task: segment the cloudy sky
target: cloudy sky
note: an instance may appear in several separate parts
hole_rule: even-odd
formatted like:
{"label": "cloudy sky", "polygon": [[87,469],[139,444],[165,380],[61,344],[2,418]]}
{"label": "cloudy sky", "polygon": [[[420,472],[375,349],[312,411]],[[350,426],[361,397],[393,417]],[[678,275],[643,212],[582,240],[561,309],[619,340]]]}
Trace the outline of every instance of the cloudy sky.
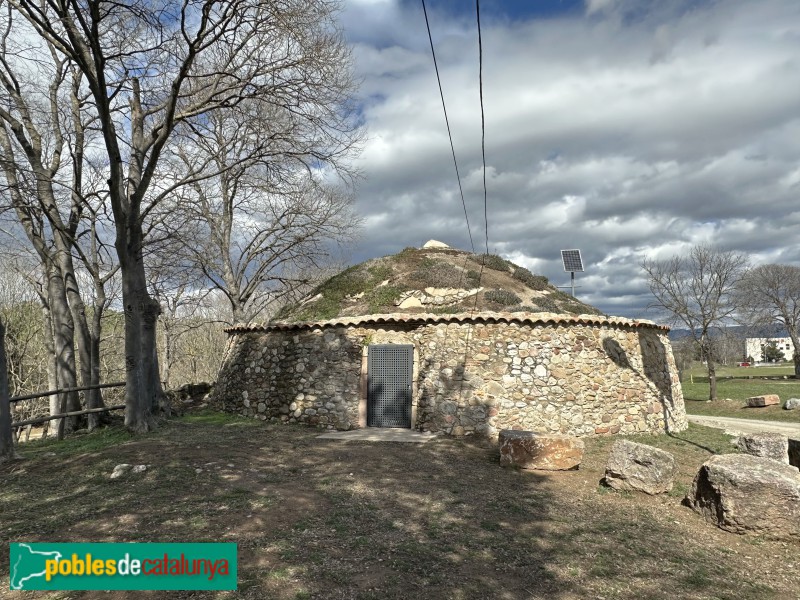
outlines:
{"label": "cloudy sky", "polygon": [[[563,285],[570,279],[561,266],[559,249],[581,248],[587,272],[578,275],[578,297],[612,315],[650,318],[649,293],[639,265],[643,257],[665,258],[703,242],[749,253],[754,263],[777,262],[800,264],[800,7],[798,0],[647,1],[637,0],[482,0],[481,9],[487,172],[489,249]],[[357,208],[365,218],[365,230],[351,258],[356,262],[421,244],[432,237],[464,250],[470,247],[421,5],[417,0],[346,0],[341,23],[353,46],[368,137],[359,163],[365,177],[357,192]],[[426,0],[476,251],[485,248],[482,175],[477,32],[473,0]]]}

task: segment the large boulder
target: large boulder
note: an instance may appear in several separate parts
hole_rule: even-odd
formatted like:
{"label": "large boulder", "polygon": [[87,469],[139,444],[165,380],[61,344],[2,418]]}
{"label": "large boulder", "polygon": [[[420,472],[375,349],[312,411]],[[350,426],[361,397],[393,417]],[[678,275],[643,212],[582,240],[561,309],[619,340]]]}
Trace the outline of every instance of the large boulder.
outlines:
{"label": "large boulder", "polygon": [[770,459],[744,454],[714,455],[702,465],[694,480],[692,489],[686,499],[688,505],[724,530],[742,534],[747,533],[762,533],[774,538],[800,540],[800,471],[796,468]]}
{"label": "large boulder", "polygon": [[738,446],[744,452],[750,455],[769,458],[789,465],[789,444],[787,436],[778,433],[768,432],[760,432],[743,435],[738,440]]}
{"label": "large boulder", "polygon": [[615,489],[640,491],[653,495],[666,492],[672,489],[677,468],[674,457],[668,452],[646,445],[619,438],[613,445],[606,467],[603,483]]}
{"label": "large boulder", "polygon": [[500,455],[500,466],[510,466],[525,469],[548,470],[564,470],[577,469],[582,460],[584,451],[584,442],[579,438],[567,435],[559,435],[541,434],[527,431],[503,430],[499,433]]}
{"label": "large boulder", "polygon": [[791,410],[800,409],[800,398],[788,398],[784,405],[784,409]]}
{"label": "large boulder", "polygon": [[774,394],[766,394],[768,395],[763,395],[747,398],[746,402],[748,407],[764,407],[772,405],[776,405],[780,404],[780,399],[778,395]]}

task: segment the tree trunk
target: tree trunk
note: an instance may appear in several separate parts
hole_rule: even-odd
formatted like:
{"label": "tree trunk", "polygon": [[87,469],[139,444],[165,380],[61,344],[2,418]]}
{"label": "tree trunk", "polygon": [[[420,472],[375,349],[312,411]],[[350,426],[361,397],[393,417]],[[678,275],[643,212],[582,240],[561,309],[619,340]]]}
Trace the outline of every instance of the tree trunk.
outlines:
{"label": "tree trunk", "polygon": [[701,360],[705,360],[707,367],[709,382],[709,400],[712,401],[717,399],[717,385],[715,368],[715,364],[713,358],[713,354],[710,343],[705,334],[700,337],[700,341]]}
{"label": "tree trunk", "polygon": [[[71,314],[66,299],[63,280],[59,271],[55,266],[51,266],[47,273],[47,290],[53,326],[54,347],[56,360],[56,370],[59,387],[70,388],[78,387],[75,366],[74,345],[74,328]],[[78,392],[68,392],[59,395],[59,412],[76,411],[80,410]],[[58,421],[58,432],[74,430],[76,423],[75,418],[71,418],[65,423]]]}
{"label": "tree trunk", "polygon": [[[125,426],[134,433],[143,433],[155,428],[154,407],[158,407],[163,393],[161,389],[158,368],[155,324],[161,307],[148,294],[141,248],[142,232],[137,222],[121,229],[118,225],[117,250],[120,261],[125,322],[126,403]],[[124,236],[121,240],[120,233]]]}
{"label": "tree trunk", "polygon": [[172,332],[170,320],[171,314],[168,318],[162,319],[164,342],[163,348],[164,352],[164,360],[162,366],[162,379],[164,387],[168,390],[171,389],[170,377],[171,365],[173,359],[172,352]]}
{"label": "tree trunk", "polygon": [[[102,313],[105,300],[104,293],[102,300],[98,299],[95,303],[92,319],[92,327],[90,333],[91,367],[91,385],[99,385],[101,368],[100,359],[100,346],[102,330]],[[88,390],[87,401],[88,408],[96,408],[104,406],[102,395],[100,389]],[[107,413],[96,413],[88,415],[88,427],[90,431],[97,427],[104,419]],[[100,406],[92,406],[97,403]]]}
{"label": "tree trunk", "polygon": [[709,381],[710,390],[709,391],[709,400],[713,401],[717,399],[717,383],[715,369],[715,365],[713,361],[710,356],[707,359],[707,365]]}
{"label": "tree trunk", "polygon": [[12,459],[16,457],[13,435],[11,424],[11,416],[9,396],[7,363],[5,349],[5,328],[3,322],[0,320],[0,463],[6,460]]}
{"label": "tree trunk", "polygon": [[[57,366],[57,360],[54,343],[54,334],[52,316],[49,308],[47,304],[42,304],[42,312],[44,327],[44,332],[43,341],[47,357],[47,362],[46,367],[48,379],[48,390],[54,390],[59,389]],[[54,394],[49,397],[49,414],[52,416],[59,413],[59,399],[57,394]]]}

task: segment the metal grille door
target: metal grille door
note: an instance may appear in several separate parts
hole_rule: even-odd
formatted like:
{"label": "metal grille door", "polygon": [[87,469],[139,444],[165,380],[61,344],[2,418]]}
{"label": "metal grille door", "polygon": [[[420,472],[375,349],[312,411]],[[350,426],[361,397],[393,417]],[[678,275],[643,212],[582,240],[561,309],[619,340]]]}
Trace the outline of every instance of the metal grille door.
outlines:
{"label": "metal grille door", "polygon": [[370,345],[368,351],[368,384],[367,425],[371,427],[388,427],[411,428],[411,408],[413,357],[413,345],[389,345]]}

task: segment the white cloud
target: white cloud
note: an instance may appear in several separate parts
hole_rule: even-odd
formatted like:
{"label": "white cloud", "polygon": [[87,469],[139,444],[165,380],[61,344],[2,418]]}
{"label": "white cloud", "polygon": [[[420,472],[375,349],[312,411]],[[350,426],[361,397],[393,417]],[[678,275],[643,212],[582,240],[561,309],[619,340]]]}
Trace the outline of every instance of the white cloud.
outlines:
{"label": "white cloud", "polygon": [[[737,1],[700,4],[681,0],[650,5],[626,0],[587,0],[585,14],[566,14],[538,20],[491,19],[483,30],[489,248],[551,278],[560,279],[559,248],[582,247],[589,267],[583,277],[588,300],[610,313],[643,316],[648,293],[638,265],[644,255],[665,257],[699,243],[713,243],[750,253],[754,261],[800,261],[800,210],[797,206],[800,156],[800,84],[800,5],[794,0]],[[359,190],[358,207],[369,223],[357,259],[388,253],[435,238],[466,249],[469,245],[424,20],[416,3],[349,1],[344,26],[355,47],[370,138],[360,162],[367,178]],[[476,31],[472,20],[428,10],[475,246],[483,248],[483,187]]]}

